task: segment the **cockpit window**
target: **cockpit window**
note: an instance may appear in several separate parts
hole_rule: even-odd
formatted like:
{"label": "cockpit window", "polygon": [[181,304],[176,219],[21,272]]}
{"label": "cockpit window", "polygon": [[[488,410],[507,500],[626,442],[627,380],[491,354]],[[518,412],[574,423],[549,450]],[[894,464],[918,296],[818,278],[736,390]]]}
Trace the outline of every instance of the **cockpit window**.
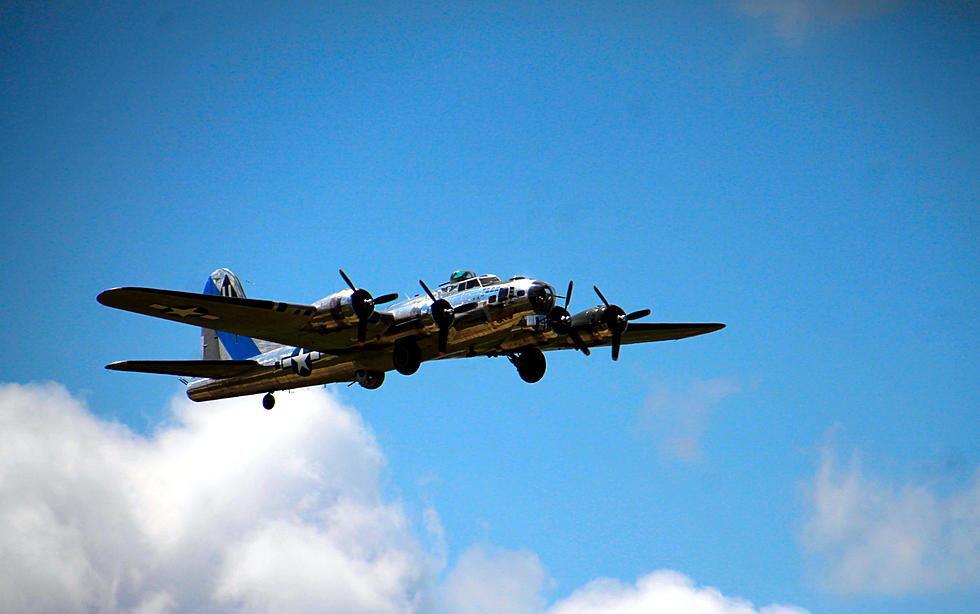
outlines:
{"label": "cockpit window", "polygon": [[452,273],[450,279],[450,283],[454,283],[469,279],[476,277],[475,273],[471,271],[465,270],[459,270]]}
{"label": "cockpit window", "polygon": [[484,275],[479,277],[472,271],[460,270],[455,272],[451,276],[450,281],[440,285],[440,290],[447,294],[468,290],[474,288],[485,287],[501,283],[501,280],[496,275]]}

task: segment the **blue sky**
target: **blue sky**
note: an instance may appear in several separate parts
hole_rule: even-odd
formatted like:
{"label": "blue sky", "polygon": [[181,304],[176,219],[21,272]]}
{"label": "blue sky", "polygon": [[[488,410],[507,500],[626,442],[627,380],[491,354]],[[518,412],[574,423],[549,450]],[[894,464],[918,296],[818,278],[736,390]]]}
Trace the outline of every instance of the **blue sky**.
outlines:
{"label": "blue sky", "polygon": [[[642,593],[640,578],[664,569],[757,605],[784,604],[814,612],[965,611],[980,606],[980,447],[977,294],[980,179],[980,16],[970,3],[748,1],[724,3],[525,3],[388,5],[220,3],[5,5],[0,23],[0,197],[9,231],[2,247],[6,398],[68,407],[78,400],[96,430],[124,424],[138,441],[161,442],[209,404],[183,407],[181,385],[172,378],[106,372],[103,364],[127,358],[196,358],[199,331],[107,309],[94,302],[101,289],[129,284],[197,291],[220,265],[236,271],[253,297],[308,303],[343,287],[338,268],[375,293],[418,294],[418,278],[437,284],[458,268],[576,283],[573,311],[595,305],[592,283],[629,311],[650,306],[655,321],[725,321],[725,331],[679,342],[627,347],[615,365],[606,354],[551,353],[544,381],[528,387],[506,361],[474,360],[425,365],[410,379],[393,373],[379,391],[335,386],[322,402],[368,432],[353,445],[385,459],[376,470],[379,506],[398,505],[419,551],[440,559],[429,579],[436,602],[473,608],[465,575],[532,579],[529,604],[558,611],[596,578],[610,578]],[[217,607],[206,591],[173,598],[174,608]],[[261,420],[289,420],[289,406],[315,403],[299,393]],[[48,398],[21,385],[50,380],[68,391]],[[26,498],[9,480],[0,483],[6,501]],[[234,407],[261,410],[257,397]]]}

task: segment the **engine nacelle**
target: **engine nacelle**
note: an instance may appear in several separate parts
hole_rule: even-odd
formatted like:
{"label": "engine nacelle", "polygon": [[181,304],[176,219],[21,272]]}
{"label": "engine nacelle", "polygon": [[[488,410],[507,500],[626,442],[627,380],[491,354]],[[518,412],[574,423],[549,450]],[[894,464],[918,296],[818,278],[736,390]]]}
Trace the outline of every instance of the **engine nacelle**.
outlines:
{"label": "engine nacelle", "polygon": [[345,289],[318,300],[313,305],[316,309],[313,323],[321,325],[350,325],[358,321],[358,314],[355,308],[355,293],[351,290]]}
{"label": "engine nacelle", "polygon": [[581,331],[584,330],[595,332],[606,326],[603,320],[603,314],[607,308],[604,306],[598,306],[579,312],[569,317],[568,324],[570,328]]}
{"label": "engine nacelle", "polygon": [[315,361],[319,360],[322,356],[320,352],[303,352],[289,357],[283,358],[280,362],[279,366],[283,369],[292,371],[298,375],[304,377],[309,376],[312,372]]}

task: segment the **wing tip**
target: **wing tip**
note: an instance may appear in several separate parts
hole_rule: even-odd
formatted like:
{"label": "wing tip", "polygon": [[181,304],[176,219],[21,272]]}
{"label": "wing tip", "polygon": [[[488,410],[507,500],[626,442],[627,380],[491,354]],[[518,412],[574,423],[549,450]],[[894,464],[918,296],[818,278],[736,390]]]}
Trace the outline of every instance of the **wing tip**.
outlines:
{"label": "wing tip", "polygon": [[115,308],[119,308],[118,304],[113,299],[124,293],[136,290],[140,290],[143,288],[131,287],[115,287],[103,291],[96,296],[96,300],[102,305]]}

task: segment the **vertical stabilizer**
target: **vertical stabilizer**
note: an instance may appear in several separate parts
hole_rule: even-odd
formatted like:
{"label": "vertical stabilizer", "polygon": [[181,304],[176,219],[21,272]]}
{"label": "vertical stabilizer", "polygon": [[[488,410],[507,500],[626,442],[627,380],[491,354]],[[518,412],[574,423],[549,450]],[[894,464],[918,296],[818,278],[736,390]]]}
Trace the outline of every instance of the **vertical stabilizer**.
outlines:
{"label": "vertical stabilizer", "polygon": [[[240,360],[251,358],[261,353],[255,341],[248,337],[206,328],[202,328],[202,355],[204,360],[225,360],[229,359]],[[206,282],[203,293],[207,295],[216,295],[232,297],[245,298],[245,293],[237,276],[229,270],[224,268],[219,268],[212,273]]]}

